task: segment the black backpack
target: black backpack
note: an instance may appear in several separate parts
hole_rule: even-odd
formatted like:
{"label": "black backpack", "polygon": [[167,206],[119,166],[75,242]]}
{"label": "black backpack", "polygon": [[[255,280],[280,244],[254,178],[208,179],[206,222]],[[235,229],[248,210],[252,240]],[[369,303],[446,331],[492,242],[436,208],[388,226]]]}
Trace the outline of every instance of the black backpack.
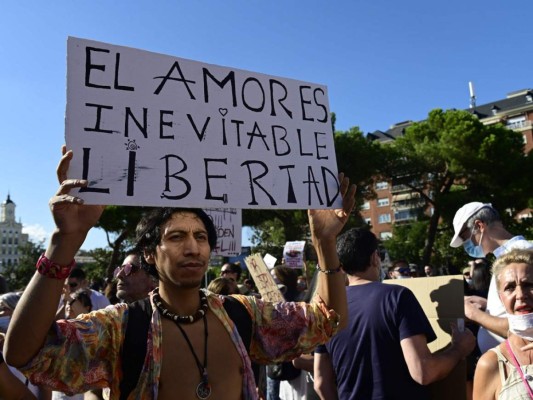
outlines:
{"label": "black backpack", "polygon": [[[120,384],[120,400],[126,400],[128,396],[137,385],[145,358],[147,349],[147,339],[149,326],[152,313],[152,308],[148,297],[129,304],[129,315],[121,354],[122,362],[122,371],[123,375]],[[252,332],[252,320],[246,308],[237,300],[230,296],[226,296],[223,304],[226,311],[236,326],[248,353],[250,345]]]}

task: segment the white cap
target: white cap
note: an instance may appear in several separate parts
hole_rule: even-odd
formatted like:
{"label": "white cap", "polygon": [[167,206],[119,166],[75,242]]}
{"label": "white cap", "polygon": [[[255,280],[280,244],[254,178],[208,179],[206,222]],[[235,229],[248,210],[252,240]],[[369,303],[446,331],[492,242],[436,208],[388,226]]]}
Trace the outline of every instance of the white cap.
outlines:
{"label": "white cap", "polygon": [[485,207],[493,207],[490,203],[472,202],[466,204],[459,209],[456,213],[453,220],[454,235],[450,243],[450,247],[458,247],[462,245],[464,241],[459,236],[465,224],[468,220],[471,217],[481,209]]}

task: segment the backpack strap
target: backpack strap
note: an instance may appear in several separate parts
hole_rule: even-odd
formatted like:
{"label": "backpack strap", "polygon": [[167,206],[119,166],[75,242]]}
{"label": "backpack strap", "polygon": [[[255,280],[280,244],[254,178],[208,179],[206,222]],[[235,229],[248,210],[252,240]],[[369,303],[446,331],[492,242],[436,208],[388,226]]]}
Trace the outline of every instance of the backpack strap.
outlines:
{"label": "backpack strap", "polygon": [[224,296],[225,300],[223,304],[226,311],[231,320],[234,322],[241,337],[248,353],[249,353],[252,335],[252,319],[245,306],[235,298],[231,296]]}
{"label": "backpack strap", "polygon": [[[147,340],[152,312],[152,308],[149,298],[145,298],[134,302],[128,305],[128,320],[121,354],[122,366],[122,379],[120,383],[120,400],[126,400],[129,395],[137,385],[142,369],[147,349]],[[250,315],[244,305],[234,298],[230,296],[224,296],[225,300],[223,304],[226,311],[236,326],[246,348],[247,352],[249,352],[252,334],[252,320]]]}
{"label": "backpack strap", "polygon": [[128,396],[136,386],[141,373],[147,349],[147,340],[152,312],[152,308],[149,298],[145,298],[134,302],[128,305],[128,320],[123,344],[121,357],[122,363],[122,379],[120,383],[120,400],[126,400]]}

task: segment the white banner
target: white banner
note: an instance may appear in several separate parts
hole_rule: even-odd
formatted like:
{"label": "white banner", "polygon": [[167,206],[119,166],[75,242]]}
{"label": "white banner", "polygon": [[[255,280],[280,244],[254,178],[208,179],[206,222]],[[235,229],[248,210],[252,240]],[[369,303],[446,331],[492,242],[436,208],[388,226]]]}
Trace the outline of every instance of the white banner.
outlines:
{"label": "white banner", "polygon": [[74,153],[68,177],[89,179],[89,186],[78,193],[88,204],[101,204],[227,208],[266,208],[295,209],[340,207],[341,201],[338,188],[337,170],[327,91],[325,86],[208,64],[130,48],[70,37],[68,43],[67,105],[66,114],[66,144]]}
{"label": "white banner", "polygon": [[242,211],[239,209],[213,209],[205,208],[204,211],[209,215],[215,226],[217,233],[217,247],[212,251],[212,255],[217,255],[231,257],[239,255],[241,251],[242,221]]}

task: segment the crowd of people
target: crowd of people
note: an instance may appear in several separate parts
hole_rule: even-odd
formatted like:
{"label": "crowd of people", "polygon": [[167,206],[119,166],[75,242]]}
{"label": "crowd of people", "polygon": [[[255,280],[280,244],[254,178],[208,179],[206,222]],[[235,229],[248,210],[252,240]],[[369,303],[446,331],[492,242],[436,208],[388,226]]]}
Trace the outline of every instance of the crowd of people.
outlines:
{"label": "crowd of people", "polygon": [[[0,398],[13,399],[158,399],[266,399],[270,400],[341,399],[430,399],[428,385],[446,377],[464,358],[468,362],[466,399],[533,399],[533,251],[533,243],[506,230],[497,211],[490,204],[474,202],[459,208],[453,221],[454,233],[450,246],[463,248],[473,260],[463,270],[466,329],[452,325],[450,346],[433,354],[428,346],[437,336],[413,292],[401,285],[384,285],[382,280],[431,277],[438,275],[438,269],[426,264],[423,269],[399,259],[384,269],[376,236],[366,228],[352,228],[341,234],[353,208],[355,188],[341,175],[342,209],[332,210],[309,210],[309,225],[318,263],[312,282],[282,263],[270,271],[284,298],[284,302],[266,302],[237,262],[224,264],[219,275],[203,288],[211,251],[216,244],[216,231],[209,216],[199,209],[157,208],[138,223],[135,245],[114,272],[115,290],[112,297],[91,288],[83,269],[75,266],[74,256],[103,211],[103,206],[86,205],[70,191],[87,185],[87,181],[65,177],[73,153],[64,149],[58,169],[60,187],[49,203],[57,227],[44,254],[38,259],[35,274],[23,292],[8,292],[0,296],[0,330],[3,350],[0,354]],[[496,258],[492,268],[487,255]]]}

